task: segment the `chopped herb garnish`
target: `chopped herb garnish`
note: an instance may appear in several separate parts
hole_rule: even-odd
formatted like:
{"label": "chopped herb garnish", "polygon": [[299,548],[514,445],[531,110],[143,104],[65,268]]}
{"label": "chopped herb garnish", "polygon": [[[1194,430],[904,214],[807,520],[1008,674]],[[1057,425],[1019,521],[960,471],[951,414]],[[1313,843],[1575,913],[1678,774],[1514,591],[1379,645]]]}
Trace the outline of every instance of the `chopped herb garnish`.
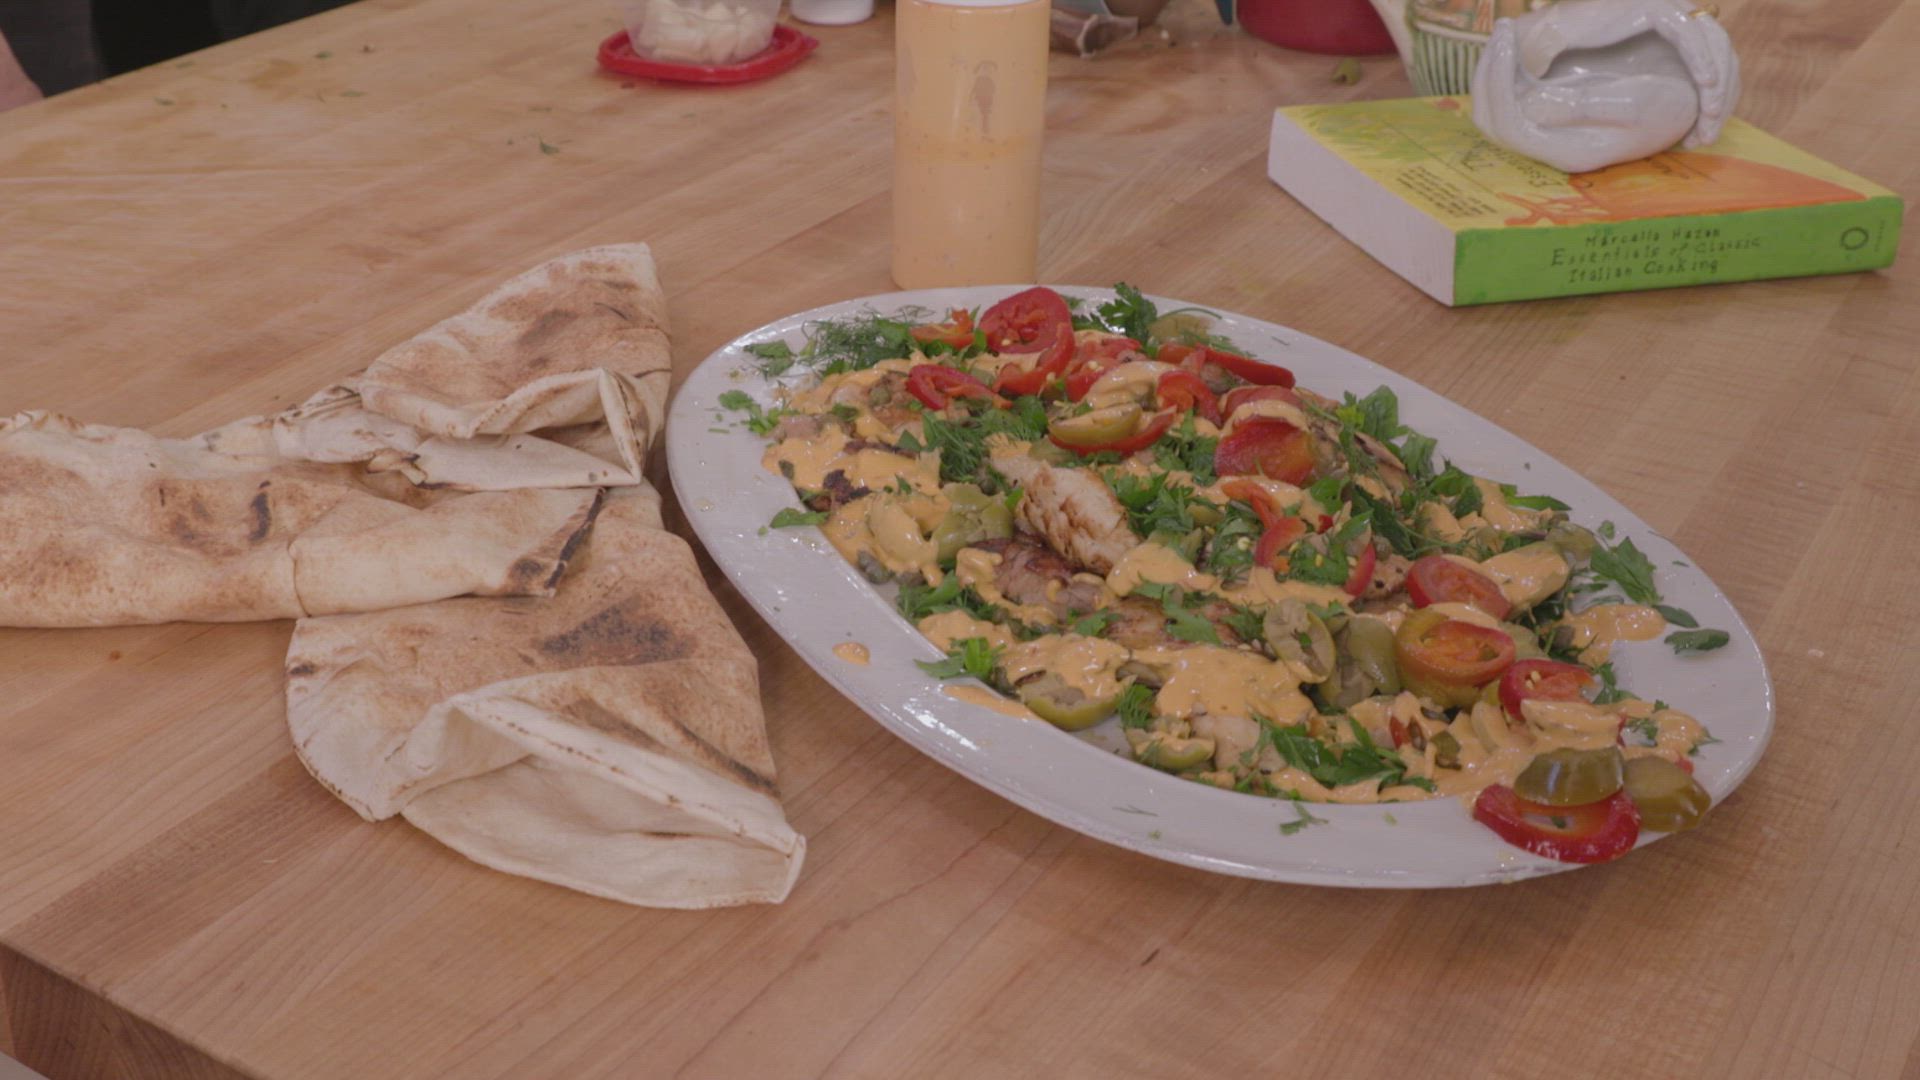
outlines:
{"label": "chopped herb garnish", "polygon": [[1629,599],[1640,604],[1653,604],[1659,602],[1661,597],[1653,581],[1655,570],[1652,564],[1634,544],[1630,537],[1615,545],[1597,544],[1591,557],[1590,568],[1597,575],[1619,586]]}
{"label": "chopped herb garnish", "polygon": [[1221,643],[1212,623],[1187,606],[1185,591],[1177,587],[1160,583],[1147,582],[1136,586],[1133,591],[1137,595],[1158,600],[1168,621],[1168,633],[1179,640],[1216,645]]}
{"label": "chopped herb garnish", "polygon": [[1153,708],[1156,692],[1153,688],[1134,682],[1123,690],[1116,704],[1116,711],[1124,728],[1148,728],[1154,719]]}
{"label": "chopped herb garnish", "polygon": [[1313,815],[1306,809],[1304,802],[1295,800],[1292,804],[1298,816],[1293,821],[1280,823],[1278,827],[1282,835],[1293,836],[1309,826],[1329,824],[1327,820]]}
{"label": "chopped herb garnish", "polygon": [[824,523],[830,515],[823,511],[805,511],[790,507],[777,512],[769,523],[772,528],[783,528],[805,526],[816,526]]}
{"label": "chopped herb garnish", "polygon": [[928,674],[942,680],[969,676],[984,682],[991,680],[1001,649],[991,646],[985,638],[975,637],[957,640],[950,644],[946,658],[940,661],[916,661],[916,665]]}
{"label": "chopped herb garnish", "polygon": [[1707,652],[1718,649],[1728,644],[1730,639],[1728,632],[1716,629],[1697,629],[1682,631],[1669,635],[1663,640],[1679,655]]}

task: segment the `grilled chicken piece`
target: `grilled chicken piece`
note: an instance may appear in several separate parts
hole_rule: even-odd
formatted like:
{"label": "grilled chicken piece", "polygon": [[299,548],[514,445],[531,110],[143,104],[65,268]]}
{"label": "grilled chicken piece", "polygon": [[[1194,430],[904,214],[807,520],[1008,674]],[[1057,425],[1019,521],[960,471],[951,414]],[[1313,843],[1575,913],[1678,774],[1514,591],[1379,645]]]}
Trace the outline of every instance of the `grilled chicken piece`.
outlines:
{"label": "grilled chicken piece", "polygon": [[970,546],[1000,555],[1002,559],[996,569],[995,586],[1012,602],[1046,607],[1064,621],[1093,611],[1099,606],[1102,590],[1100,583],[1084,578],[1075,578],[1073,567],[1058,554],[1030,540],[1017,537],[979,542]]}
{"label": "grilled chicken piece", "polygon": [[1142,542],[1129,526],[1124,508],[1100,477],[1088,470],[1053,467],[1020,451],[996,452],[991,460],[995,468],[1025,491],[1015,515],[1053,549],[1076,564],[1104,577],[1127,551]]}
{"label": "grilled chicken piece", "polygon": [[1402,587],[1412,564],[1411,560],[1390,551],[1384,551],[1377,559],[1372,577],[1362,596],[1367,599],[1380,599],[1391,595]]}
{"label": "grilled chicken piece", "polygon": [[844,470],[834,469],[824,475],[822,491],[807,501],[808,508],[817,511],[831,511],[844,504],[871,494],[868,488],[856,485],[847,477]]}
{"label": "grilled chicken piece", "polygon": [[772,431],[772,438],[776,441],[783,441],[789,439],[811,439],[819,436],[824,429],[823,420],[818,416],[801,413],[794,413],[781,418]]}

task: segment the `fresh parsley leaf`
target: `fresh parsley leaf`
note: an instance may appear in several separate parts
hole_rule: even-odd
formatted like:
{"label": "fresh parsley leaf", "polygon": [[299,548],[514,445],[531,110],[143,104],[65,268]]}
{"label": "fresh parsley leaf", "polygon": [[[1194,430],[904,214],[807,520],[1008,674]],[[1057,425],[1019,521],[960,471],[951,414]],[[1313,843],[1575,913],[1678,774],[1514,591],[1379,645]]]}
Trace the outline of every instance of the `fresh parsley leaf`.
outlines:
{"label": "fresh parsley leaf", "polygon": [[1625,730],[1632,731],[1635,735],[1644,740],[1645,745],[1652,746],[1657,743],[1659,732],[1659,725],[1649,716],[1627,721],[1624,726]]}
{"label": "fresh parsley leaf", "polygon": [[1242,642],[1257,642],[1263,637],[1265,616],[1263,610],[1243,605],[1234,605],[1223,621]]}
{"label": "fresh parsley leaf", "polygon": [[1399,422],[1397,397],[1391,389],[1382,385],[1361,399],[1348,392],[1344,402],[1334,410],[1334,415],[1343,423],[1351,426],[1363,433],[1383,442],[1391,443],[1407,430]]}
{"label": "fresh parsley leaf", "polygon": [[1228,503],[1223,518],[1215,527],[1205,546],[1201,560],[1201,568],[1225,581],[1236,581],[1253,566],[1255,545],[1263,530],[1254,511],[1240,503]]}
{"label": "fresh parsley leaf", "polygon": [[1141,343],[1149,357],[1158,353],[1155,345],[1150,339],[1149,326],[1159,318],[1156,306],[1135,287],[1124,282],[1115,285],[1115,299],[1097,306],[1096,312],[1101,328],[1123,335]]}
{"label": "fresh parsley leaf", "polygon": [[1592,672],[1601,683],[1602,689],[1593,699],[1595,704],[1610,704],[1621,700],[1632,699],[1636,696],[1618,685],[1616,673],[1611,660],[1592,667]]}
{"label": "fresh parsley leaf", "polygon": [[1558,499],[1545,495],[1518,495],[1515,485],[1510,484],[1499,484],[1505,502],[1510,506],[1536,510],[1545,510],[1568,511],[1571,507]]}
{"label": "fresh parsley leaf", "polygon": [[962,610],[975,618],[993,622],[999,622],[1002,614],[998,607],[984,602],[969,588],[964,587],[957,575],[947,575],[937,587],[917,582],[909,582],[901,585],[896,598],[896,606],[906,618],[915,623],[928,616],[954,610]]}
{"label": "fresh parsley leaf", "polygon": [[1281,727],[1265,723],[1271,744],[1289,764],[1306,772],[1326,787],[1336,787],[1377,778],[1381,780],[1381,786],[1390,786],[1404,775],[1404,765],[1395,753],[1380,750],[1349,717],[1360,741],[1338,750],[1311,736],[1304,724]]}
{"label": "fresh parsley leaf", "polygon": [[1287,836],[1295,835],[1309,826],[1329,824],[1327,820],[1313,815],[1306,809],[1304,802],[1295,800],[1293,804],[1297,816],[1294,821],[1280,823],[1278,827],[1281,834]]}
{"label": "fresh parsley leaf", "polygon": [[1341,493],[1345,483],[1342,478],[1335,476],[1326,476],[1314,481],[1306,490],[1307,495],[1317,505],[1330,512],[1338,509],[1341,504]]}
{"label": "fresh parsley leaf", "polygon": [[985,638],[974,637],[954,641],[949,645],[947,657],[939,662],[916,661],[916,665],[928,674],[941,679],[948,679],[969,676],[985,682],[990,680],[1001,650],[990,645]]}
{"label": "fresh parsley leaf", "polygon": [[1699,626],[1697,620],[1688,612],[1683,609],[1663,604],[1654,604],[1654,609],[1659,612],[1666,621],[1673,625],[1688,629],[1693,629]]}
{"label": "fresh parsley leaf", "polygon": [[1154,719],[1153,709],[1156,693],[1154,689],[1139,683],[1132,683],[1123,690],[1117,702],[1116,709],[1124,728],[1148,728]]}
{"label": "fresh parsley leaf", "polygon": [[749,344],[745,348],[748,353],[766,360],[791,360],[794,355],[792,348],[783,340],[773,340],[764,342]]}
{"label": "fresh parsley leaf", "polygon": [[724,408],[735,411],[757,410],[757,405],[745,391],[736,389],[723,392],[718,399],[718,403]]}
{"label": "fresh parsley leaf", "polygon": [[1677,632],[1667,636],[1664,640],[1679,655],[1707,652],[1721,648],[1729,643],[1730,635],[1726,631],[1715,629],[1696,629]]}
{"label": "fresh parsley leaf", "polygon": [[1332,533],[1310,538],[1294,545],[1289,554],[1289,577],[1317,584],[1344,585],[1351,573],[1346,547],[1368,531],[1372,514],[1363,511],[1351,518]]}
{"label": "fresh parsley leaf", "polygon": [[1417,483],[1432,478],[1434,471],[1432,460],[1437,443],[1433,438],[1416,432],[1410,432],[1405,440],[1397,449],[1397,453],[1412,479]]}
{"label": "fresh parsley leaf", "polygon": [[1193,414],[1189,412],[1153,446],[1155,461],[1162,469],[1179,470],[1192,474],[1195,484],[1205,487],[1215,482],[1214,461],[1219,439],[1200,435]]}
{"label": "fresh parsley leaf", "polygon": [[1115,616],[1111,611],[1100,611],[1081,616],[1071,624],[1070,633],[1087,637],[1099,637]]}
{"label": "fresh parsley leaf", "polygon": [[1431,793],[1437,792],[1437,788],[1433,781],[1424,777],[1403,777],[1399,781],[1400,785],[1413,786]]}
{"label": "fresh parsley leaf", "polygon": [[1212,623],[1187,606],[1185,592],[1177,587],[1160,583],[1146,582],[1134,587],[1134,593],[1160,602],[1163,614],[1168,619],[1168,632],[1177,639],[1192,642],[1217,645],[1221,643]]}
{"label": "fresh parsley leaf", "polygon": [[823,511],[805,511],[789,507],[777,512],[769,523],[772,528],[783,528],[805,526],[816,526],[824,523],[828,518],[828,513]]}
{"label": "fresh parsley leaf", "polygon": [[1661,598],[1653,579],[1655,570],[1652,564],[1634,544],[1630,537],[1616,545],[1600,544],[1596,546],[1588,566],[1596,575],[1619,586],[1629,599],[1638,604],[1657,604]]}
{"label": "fresh parsley leaf", "polygon": [[768,435],[782,418],[792,411],[778,407],[768,410],[764,409],[743,391],[735,389],[722,393],[718,399],[719,404],[730,411],[745,412],[747,416],[746,425],[756,435]]}

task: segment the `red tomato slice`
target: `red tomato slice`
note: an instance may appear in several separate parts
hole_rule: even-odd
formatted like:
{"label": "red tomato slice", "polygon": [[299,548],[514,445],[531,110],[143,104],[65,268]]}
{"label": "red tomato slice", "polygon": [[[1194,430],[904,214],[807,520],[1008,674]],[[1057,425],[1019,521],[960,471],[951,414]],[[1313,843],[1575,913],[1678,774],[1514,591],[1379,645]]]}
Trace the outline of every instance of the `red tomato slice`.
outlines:
{"label": "red tomato slice", "polygon": [[1010,366],[1002,368],[993,389],[1009,396],[1040,393],[1048,384],[1065,370],[1075,351],[1070,309],[1060,295],[1049,288],[1035,287],[1009,297],[987,309],[979,323],[989,349],[996,354],[1038,354],[1031,367]]}
{"label": "red tomato slice", "polygon": [[1513,639],[1502,631],[1452,619],[1443,619],[1413,639],[1404,634],[1396,635],[1396,655],[1406,682],[1431,684],[1457,688],[1482,686],[1501,676],[1514,662],[1516,649]]}
{"label": "red tomato slice", "polygon": [[1082,400],[1102,375],[1132,358],[1145,358],[1140,345],[1129,337],[1099,338],[1084,345],[1077,345],[1072,362],[1066,370],[1066,387],[1069,400],[1076,401]]}
{"label": "red tomato slice", "polygon": [[1471,605],[1499,619],[1505,619],[1512,606],[1493,579],[1440,555],[1428,555],[1414,562],[1408,572],[1406,587],[1415,608],[1422,608],[1438,602],[1459,602]]}
{"label": "red tomato slice", "polygon": [[1410,739],[1410,732],[1406,724],[1397,717],[1390,717],[1389,724],[1390,735],[1393,746],[1397,749],[1407,744]]}
{"label": "red tomato slice", "polygon": [[1377,564],[1377,555],[1370,533],[1366,538],[1366,544],[1353,559],[1353,570],[1344,586],[1344,591],[1357,598],[1363,595],[1371,583],[1373,574]]}
{"label": "red tomato slice", "polygon": [[1204,354],[1204,362],[1216,365],[1245,381],[1256,385],[1292,388],[1295,384],[1295,376],[1291,371],[1281,366],[1269,364],[1247,357],[1204,346],[1196,350]]}
{"label": "red tomato slice", "polygon": [[971,312],[966,309],[951,309],[949,322],[924,324],[912,327],[910,333],[914,340],[923,344],[943,343],[956,350],[963,350],[974,343],[974,324]]}
{"label": "red tomato slice", "polygon": [[1278,400],[1297,406],[1301,404],[1299,396],[1288,388],[1277,386],[1241,386],[1229,391],[1220,399],[1220,412],[1222,417],[1230,419],[1239,408],[1254,401],[1265,400]]}
{"label": "red tomato slice", "polygon": [[1281,553],[1289,549],[1308,533],[1307,525],[1298,518],[1282,516],[1266,528],[1254,549],[1254,561],[1257,566],[1279,569],[1288,562]]}
{"label": "red tomato slice", "polygon": [[952,398],[971,397],[991,400],[1004,407],[1007,403],[999,398],[976,378],[952,368],[937,364],[920,364],[910,368],[906,389],[928,409],[940,410],[950,404]]}
{"label": "red tomato slice", "polygon": [[1283,517],[1283,512],[1272,495],[1256,483],[1245,479],[1235,478],[1221,482],[1218,489],[1231,499],[1247,503],[1252,507],[1262,523],[1263,528],[1270,529]]}
{"label": "red tomato slice", "polygon": [[1638,838],[1641,816],[1623,789],[1597,803],[1570,807],[1553,807],[1522,800],[1509,786],[1495,785],[1482,790],[1474,805],[1473,816],[1511,844],[1543,857],[1574,863],[1596,863],[1612,860],[1632,849]]}
{"label": "red tomato slice", "polygon": [[1527,699],[1562,701],[1584,700],[1584,690],[1594,685],[1596,680],[1586,669],[1575,664],[1539,659],[1517,661],[1502,677],[1499,689],[1500,700],[1507,713],[1516,719],[1523,719],[1522,704]]}
{"label": "red tomato slice", "polygon": [[1066,443],[1049,433],[1049,439],[1053,444],[1085,456],[1110,451],[1126,455],[1150,447],[1156,442],[1171,428],[1178,413],[1173,410],[1164,410],[1156,415],[1134,434],[1111,443],[1083,446]]}
{"label": "red tomato slice", "polygon": [[1316,469],[1311,440],[1307,433],[1287,421],[1266,417],[1256,417],[1238,425],[1216,447],[1215,471],[1220,476],[1258,474],[1296,485],[1306,484]]}
{"label": "red tomato slice", "polygon": [[1215,395],[1197,375],[1184,369],[1162,373],[1156,387],[1156,393],[1160,406],[1183,412],[1191,410],[1203,418],[1217,424],[1221,418]]}

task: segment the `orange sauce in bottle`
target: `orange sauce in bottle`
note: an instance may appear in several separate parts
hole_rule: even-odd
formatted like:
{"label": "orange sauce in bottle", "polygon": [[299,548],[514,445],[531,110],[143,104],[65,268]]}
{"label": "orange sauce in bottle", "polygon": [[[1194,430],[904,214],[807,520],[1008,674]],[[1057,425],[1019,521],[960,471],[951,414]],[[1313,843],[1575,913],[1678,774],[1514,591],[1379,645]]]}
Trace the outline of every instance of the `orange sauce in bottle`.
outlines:
{"label": "orange sauce in bottle", "polygon": [[1036,279],[1041,165],[1050,16],[1049,0],[899,0],[896,10],[896,74],[892,277],[903,288],[1026,283]]}

